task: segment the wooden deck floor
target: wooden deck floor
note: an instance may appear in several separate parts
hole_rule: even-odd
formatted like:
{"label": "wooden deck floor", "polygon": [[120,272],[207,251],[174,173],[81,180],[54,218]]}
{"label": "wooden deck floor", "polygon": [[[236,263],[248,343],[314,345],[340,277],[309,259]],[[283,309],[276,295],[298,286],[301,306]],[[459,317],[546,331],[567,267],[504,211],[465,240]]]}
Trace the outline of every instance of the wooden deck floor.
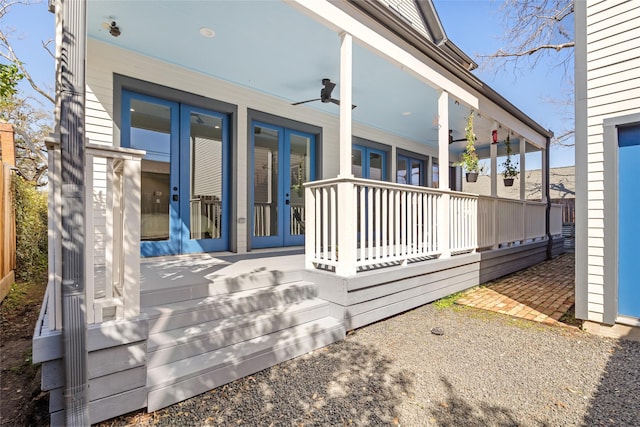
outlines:
{"label": "wooden deck floor", "polygon": [[141,293],[215,282],[225,282],[242,277],[259,274],[270,274],[279,275],[304,270],[304,248],[284,248],[278,249],[255,250],[249,253],[239,254],[228,252],[156,257],[142,259],[140,267]]}

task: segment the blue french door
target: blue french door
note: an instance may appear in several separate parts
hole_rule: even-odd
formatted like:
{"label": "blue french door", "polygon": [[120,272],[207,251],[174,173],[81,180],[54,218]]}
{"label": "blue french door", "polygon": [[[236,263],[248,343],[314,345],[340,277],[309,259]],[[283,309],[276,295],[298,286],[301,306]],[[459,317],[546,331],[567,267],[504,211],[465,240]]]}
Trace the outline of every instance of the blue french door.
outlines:
{"label": "blue french door", "polygon": [[386,181],[386,154],[384,151],[359,145],[353,144],[352,147],[352,172],[356,178],[363,178]]}
{"label": "blue french door", "polygon": [[145,150],[146,154],[142,161],[141,184],[141,252],[142,256],[152,256],[228,250],[228,163],[228,119],[226,115],[180,103],[123,90],[122,103],[122,146]]}
{"label": "blue french door", "polygon": [[619,249],[618,258],[618,314],[640,318],[640,265],[638,261],[638,242],[640,242],[640,226],[638,220],[638,212],[640,212],[640,189],[637,176],[637,161],[640,157],[640,125],[618,128],[619,187],[618,220]]}
{"label": "blue french door", "polygon": [[273,125],[254,121],[252,125],[252,161],[251,174],[253,178],[252,193],[252,248],[259,248],[304,245],[305,222],[304,191],[302,184],[315,179],[315,135]]}

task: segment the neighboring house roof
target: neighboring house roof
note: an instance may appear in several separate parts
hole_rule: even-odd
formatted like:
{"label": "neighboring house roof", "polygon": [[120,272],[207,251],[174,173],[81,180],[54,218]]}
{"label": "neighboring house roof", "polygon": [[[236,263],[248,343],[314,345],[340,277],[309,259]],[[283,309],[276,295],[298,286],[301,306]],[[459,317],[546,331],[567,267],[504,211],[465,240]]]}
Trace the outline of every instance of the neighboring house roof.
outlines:
{"label": "neighboring house roof", "polygon": [[[550,199],[554,200],[561,199],[575,199],[575,166],[552,168],[549,171],[549,177]],[[539,168],[535,170],[527,170],[525,173],[525,198],[531,200],[541,200],[541,192],[542,172]],[[464,182],[463,190],[467,192],[476,193],[482,195],[491,195],[491,181],[490,176],[484,175],[480,175],[476,183],[470,183]],[[520,191],[519,176],[514,182],[513,187],[504,187],[502,181],[502,176],[499,172],[498,177],[498,196],[515,199],[520,199]]]}

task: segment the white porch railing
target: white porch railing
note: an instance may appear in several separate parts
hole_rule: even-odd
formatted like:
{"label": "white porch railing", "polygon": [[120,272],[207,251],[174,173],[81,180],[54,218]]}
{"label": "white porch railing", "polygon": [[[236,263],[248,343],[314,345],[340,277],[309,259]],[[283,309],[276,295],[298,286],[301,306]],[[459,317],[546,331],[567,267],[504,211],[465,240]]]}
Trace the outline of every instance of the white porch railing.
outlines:
{"label": "white porch railing", "polygon": [[139,315],[140,307],[140,283],[139,279],[140,263],[140,193],[141,159],[145,153],[138,150],[87,144],[86,161],[86,287],[87,323],[98,323],[108,319],[115,319],[131,318]]}
{"label": "white porch railing", "polygon": [[[492,248],[546,238],[546,203],[495,198],[363,179],[330,179],[306,184],[306,268],[334,268],[342,274],[354,274],[358,271],[433,257],[454,255],[471,252],[479,248]],[[561,210],[551,210],[552,217],[559,216],[561,232]],[[557,223],[552,229],[552,234],[557,234]],[[352,253],[345,253],[350,247]]]}
{"label": "white porch railing", "polygon": [[[140,191],[141,159],[144,155],[144,151],[91,144],[86,145],[85,196],[85,223],[86,227],[85,244],[85,269],[86,275],[85,296],[87,323],[98,323],[108,319],[119,319],[137,317],[140,311],[139,269],[140,261]],[[53,330],[62,329],[61,284],[62,269],[61,248],[61,157],[59,142],[50,138],[47,142],[49,157],[49,282],[46,301],[47,307],[48,329]]]}
{"label": "white porch railing", "polygon": [[478,201],[478,248],[496,248],[501,245],[509,245],[517,242],[521,243],[546,237],[545,225],[546,221],[546,202],[525,201],[479,196]]}
{"label": "white porch railing", "polygon": [[[457,252],[472,251],[476,245],[476,196],[425,188],[364,179],[332,179],[310,183],[306,187],[306,241],[307,265],[337,267],[344,249],[339,247],[341,241],[348,247],[356,248],[353,264],[355,271],[388,264],[395,264],[442,255],[444,250]],[[346,185],[351,206],[340,206],[338,202],[338,184]],[[448,210],[450,229],[445,231],[440,226],[442,215],[447,215]],[[445,194],[449,200],[449,207],[444,211]],[[344,224],[356,224],[353,228]],[[445,240],[451,243],[444,247]],[[443,233],[448,233],[446,240]]]}
{"label": "white porch railing", "polygon": [[563,229],[562,231],[564,221],[563,216],[563,204],[551,204],[550,221],[550,234],[553,236],[558,236],[562,235]]}

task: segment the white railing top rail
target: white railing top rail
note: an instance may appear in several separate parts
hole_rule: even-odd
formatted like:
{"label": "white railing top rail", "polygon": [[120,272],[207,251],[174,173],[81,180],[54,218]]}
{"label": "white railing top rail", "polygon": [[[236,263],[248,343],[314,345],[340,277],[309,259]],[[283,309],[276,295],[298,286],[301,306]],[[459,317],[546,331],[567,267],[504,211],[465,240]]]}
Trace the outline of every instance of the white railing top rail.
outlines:
{"label": "white railing top rail", "polygon": [[115,147],[110,145],[102,144],[86,143],[86,154],[124,160],[133,159],[140,159],[146,155],[146,151],[131,148],[119,147]]}
{"label": "white railing top rail", "polygon": [[546,206],[547,204],[548,203],[534,200],[527,200],[513,199],[495,196],[479,195],[478,197],[479,199],[488,200],[492,200],[503,201],[509,203],[525,203],[531,205],[535,205]]}
{"label": "white railing top rail", "polygon": [[478,194],[455,191],[447,190],[442,190],[434,188],[404,184],[361,178],[340,178],[333,178],[308,182],[303,184],[304,187],[311,188],[315,188],[332,185],[345,182],[350,182],[356,184],[382,188],[394,189],[413,192],[418,192],[436,194],[447,194],[475,198],[479,198]]}

